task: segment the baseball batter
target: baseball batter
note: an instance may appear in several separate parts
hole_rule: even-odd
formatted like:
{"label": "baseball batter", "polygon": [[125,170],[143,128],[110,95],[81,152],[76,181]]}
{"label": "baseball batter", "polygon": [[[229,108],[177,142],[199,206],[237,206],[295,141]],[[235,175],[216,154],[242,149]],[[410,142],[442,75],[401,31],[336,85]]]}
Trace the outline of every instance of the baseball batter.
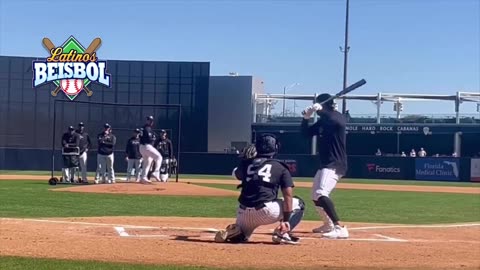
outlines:
{"label": "baseball batter", "polygon": [[[333,203],[329,196],[332,191],[341,177],[346,174],[347,166],[346,143],[346,122],[345,118],[342,114],[335,110],[335,102],[332,100],[325,103],[322,107],[319,103],[326,101],[331,97],[329,94],[321,94],[316,99],[316,103],[312,106],[306,108],[304,118],[301,124],[302,133],[309,137],[314,136],[318,136],[320,166],[314,178],[311,196],[316,208],[324,223],[322,226],[313,230],[314,233],[323,233],[323,236],[329,238],[349,238],[349,233],[346,227],[341,225]],[[318,114],[319,120],[310,127],[308,122],[314,112]]]}
{"label": "baseball batter", "polygon": [[88,183],[87,174],[87,153],[91,146],[91,141],[89,135],[85,130],[84,124],[85,123],[81,122],[78,125],[78,130],[77,128],[76,132],[79,136],[80,141],[79,142],[80,153],[79,158],[79,162],[81,173],[81,179],[83,183]]}
{"label": "baseball batter", "polygon": [[158,151],[153,145],[155,141],[155,137],[154,133],[152,129],[154,120],[153,116],[148,116],[146,122],[146,123],[141,131],[140,140],[140,151],[143,160],[142,164],[141,183],[152,183],[147,177],[147,175],[153,161],[155,161],[155,166],[152,175],[157,181],[161,181],[160,178],[160,167],[162,163],[162,156]]}
{"label": "baseball batter", "polygon": [[[248,241],[255,229],[259,226],[273,224],[280,221],[279,226],[275,229],[271,239],[275,243],[296,244],[299,242],[299,238],[292,236],[291,231],[299,224],[303,217],[304,213],[304,202],[299,198],[293,196],[293,190],[294,184],[290,173],[285,164],[272,158],[277,152],[278,146],[276,138],[270,134],[263,134],[256,141],[255,146],[247,147],[242,154],[242,159],[238,167],[234,169],[234,176],[243,182],[238,186],[242,188],[239,200],[239,205],[235,224],[228,225],[226,229],[218,232],[215,237],[215,241],[221,243],[226,242],[239,243]],[[277,197],[280,187],[283,194],[283,200]]]}
{"label": "baseball batter", "polygon": [[129,182],[134,171],[136,181],[139,182],[140,178],[140,168],[141,156],[139,148],[140,142],[140,129],[135,129],[133,136],[127,141],[126,150],[126,159],[128,164],[127,167],[127,172],[126,181]]}

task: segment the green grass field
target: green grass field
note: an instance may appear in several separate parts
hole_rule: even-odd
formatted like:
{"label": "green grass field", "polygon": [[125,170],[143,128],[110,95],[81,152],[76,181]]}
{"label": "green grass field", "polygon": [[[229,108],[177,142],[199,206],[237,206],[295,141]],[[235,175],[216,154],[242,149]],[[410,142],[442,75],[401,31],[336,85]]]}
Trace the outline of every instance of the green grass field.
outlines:
{"label": "green grass field", "polygon": [[197,267],[187,266],[183,267],[179,266],[164,266],[133,264],[110,263],[91,261],[56,260],[52,259],[22,258],[23,257],[0,257],[0,269],[11,270],[21,270],[25,269],[46,270],[58,269],[79,270],[191,270],[214,269],[216,268]]}
{"label": "green grass field", "polygon": [[[54,217],[130,216],[152,216],[219,217],[234,218],[237,204],[236,197],[201,197],[138,195],[53,192],[51,188],[61,188],[66,186],[50,186],[44,181],[15,180],[11,181],[0,181],[1,202],[0,207],[0,217],[27,217],[31,218]],[[332,195],[342,221],[354,222],[398,223],[407,224],[429,224],[480,221],[480,196],[472,194],[426,193],[382,191],[349,190],[338,189]],[[85,261],[73,261],[8,257],[0,257],[0,269],[144,269],[211,269],[209,268],[121,264]],[[319,220],[309,199],[310,188],[296,188],[295,193],[306,200],[307,206],[305,220]],[[358,183],[419,184],[415,181],[374,180],[346,180],[350,182]],[[215,184],[200,184],[204,186],[234,190],[235,185]],[[443,182],[421,182],[425,185],[447,185]],[[182,177],[195,178],[213,178],[210,176],[189,176]],[[479,186],[460,183],[452,183],[461,186]],[[231,179],[231,177],[219,177],[216,179]],[[27,174],[39,173],[41,172],[28,172]],[[166,204],[170,207],[160,207]],[[4,170],[1,174],[8,174]],[[77,207],[65,207],[74,205]]]}
{"label": "green grass field", "polygon": [[[406,180],[395,180],[373,179],[359,179],[343,178],[340,182],[349,183],[379,184],[400,185],[409,185],[432,186],[457,186],[461,187],[468,186],[473,186],[480,187],[480,182],[477,183],[473,182],[456,182],[428,181]],[[236,181],[229,175],[201,175],[181,174],[178,179],[204,179],[225,180],[229,180]],[[42,175],[46,176],[46,181],[52,172],[48,171],[20,171],[4,170],[0,170],[0,175],[12,175],[10,174],[19,175]],[[295,177],[294,181],[307,182],[312,181],[312,178],[302,177]],[[116,173],[116,175],[120,177],[124,177],[126,175],[123,173]],[[94,175],[93,173],[89,173],[89,178],[93,179]],[[62,175],[59,171],[54,174],[57,175]]]}

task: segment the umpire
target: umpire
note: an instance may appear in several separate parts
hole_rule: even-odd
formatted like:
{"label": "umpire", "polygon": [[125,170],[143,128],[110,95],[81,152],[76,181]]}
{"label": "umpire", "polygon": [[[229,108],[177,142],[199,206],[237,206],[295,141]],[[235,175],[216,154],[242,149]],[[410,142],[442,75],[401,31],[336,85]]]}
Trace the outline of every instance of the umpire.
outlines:
{"label": "umpire", "polygon": [[[333,203],[329,196],[335,187],[338,181],[346,174],[347,168],[346,139],[346,121],[345,116],[335,110],[336,105],[330,94],[322,94],[317,97],[313,106],[308,107],[305,111],[304,118],[301,124],[301,129],[303,134],[309,137],[318,136],[319,142],[319,157],[320,161],[319,168],[314,178],[312,190],[312,199],[320,216],[325,224],[313,230],[314,233],[323,233],[323,236],[329,238],[348,238],[349,234],[346,226],[341,225]],[[310,127],[309,120],[313,113],[317,113],[320,119]],[[322,107],[321,102],[325,102]]]}
{"label": "umpire", "polygon": [[87,153],[91,146],[91,141],[88,133],[86,132],[85,131],[85,127],[83,122],[78,123],[78,130],[77,128],[76,132],[79,136],[79,148],[80,152],[79,157],[79,162],[81,173],[81,177],[82,183],[88,183],[87,174]]}

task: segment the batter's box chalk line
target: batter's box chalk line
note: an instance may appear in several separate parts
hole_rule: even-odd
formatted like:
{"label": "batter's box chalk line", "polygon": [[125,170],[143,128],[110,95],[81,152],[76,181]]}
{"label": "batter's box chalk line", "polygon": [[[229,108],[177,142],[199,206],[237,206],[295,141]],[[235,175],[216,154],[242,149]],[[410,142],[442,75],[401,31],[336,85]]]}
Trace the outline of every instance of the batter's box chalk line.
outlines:
{"label": "batter's box chalk line", "polygon": [[[170,230],[191,231],[196,231],[212,233],[218,232],[219,230],[211,228],[207,228],[187,227],[168,227],[162,226],[164,227],[146,228],[132,228],[130,229],[141,230]],[[146,238],[166,238],[171,237],[171,235],[159,234],[140,234],[142,235],[136,234],[129,234],[124,227],[120,227],[116,226],[118,227],[114,227],[115,231],[119,234],[120,237],[125,237]]]}

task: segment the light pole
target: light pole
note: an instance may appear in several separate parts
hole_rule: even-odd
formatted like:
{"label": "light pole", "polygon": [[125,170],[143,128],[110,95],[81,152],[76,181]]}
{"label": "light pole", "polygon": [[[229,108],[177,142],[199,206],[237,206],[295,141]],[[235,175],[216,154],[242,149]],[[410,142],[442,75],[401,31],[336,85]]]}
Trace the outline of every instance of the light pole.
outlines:
{"label": "light pole", "polygon": [[[345,31],[345,39],[344,48],[340,47],[340,49],[344,54],[344,61],[343,82],[343,89],[346,89],[347,85],[347,68],[348,56],[348,52],[350,48],[348,45],[348,38],[349,18],[349,0],[346,0],[346,10]],[[342,103],[342,113],[345,114],[346,112],[346,100],[347,99],[343,98]]]}
{"label": "light pole", "polygon": [[294,87],[300,84],[298,83],[295,83],[291,84],[291,85],[287,87],[288,86],[284,86],[283,91],[283,108],[282,117],[285,117],[285,97],[287,89],[293,88]]}

